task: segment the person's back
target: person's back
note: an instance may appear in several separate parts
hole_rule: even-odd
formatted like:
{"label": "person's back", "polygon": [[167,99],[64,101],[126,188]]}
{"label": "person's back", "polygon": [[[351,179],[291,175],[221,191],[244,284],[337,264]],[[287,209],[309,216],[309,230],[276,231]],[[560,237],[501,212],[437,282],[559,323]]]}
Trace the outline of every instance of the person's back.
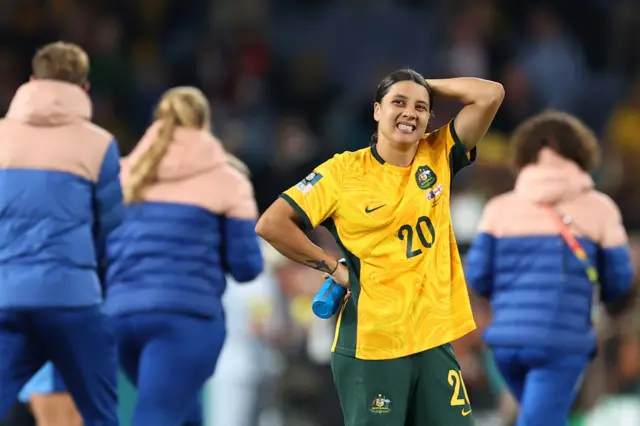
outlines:
{"label": "person's back", "polygon": [[[252,281],[262,270],[263,262],[255,229],[257,210],[248,178],[232,165],[233,160],[209,131],[209,106],[203,94],[195,88],[175,88],[164,94],[156,111],[156,120],[129,157],[123,160],[122,180],[128,209],[124,223],[110,238],[107,245],[108,260],[106,310],[114,319],[122,368],[139,390],[132,422],[134,426],[144,425],[167,426],[179,424],[197,425],[202,423],[198,394],[207,379],[212,375],[225,338],[225,320],[221,298],[226,286],[225,274],[229,273],[239,282]],[[178,376],[166,373],[181,370]]]}
{"label": "person's back", "polygon": [[[543,114],[524,123],[514,135],[515,163],[519,172],[514,190],[494,198],[486,205],[479,231],[466,258],[466,274],[469,284],[479,295],[490,299],[493,313],[492,322],[484,334],[485,341],[492,347],[498,364],[517,399],[525,401],[518,425],[534,425],[537,412],[548,412],[547,425],[560,425],[570,406],[578,379],[595,351],[596,343],[592,320],[594,296],[608,303],[622,296],[629,290],[633,273],[627,245],[627,238],[618,209],[608,197],[594,189],[594,184],[588,173],[597,163],[597,140],[579,121],[568,115],[553,112]],[[543,405],[549,396],[555,399],[551,408]]]}
{"label": "person's back", "polygon": [[475,262],[484,256],[475,250],[471,252],[467,264],[469,274],[480,293],[491,297],[494,309],[492,324],[486,333],[487,343],[501,345],[544,346],[577,351],[593,351],[595,340],[591,319],[594,295],[598,290],[589,279],[583,265],[560,236],[556,218],[543,205],[548,204],[571,221],[569,226],[592,263],[599,267],[604,286],[600,295],[604,301],[611,301],[625,292],[629,284],[628,258],[625,254],[626,237],[617,208],[607,196],[594,190],[591,178],[574,164],[545,147],[541,152],[538,163],[527,167],[518,175],[515,190],[491,200],[485,209],[482,231],[492,238],[493,262],[492,287],[486,289],[475,275]]}
{"label": "person's back", "polygon": [[92,106],[87,94],[89,65],[87,53],[76,45],[59,42],[45,46],[37,52],[32,61],[32,80],[19,88],[4,119],[0,120],[0,288],[0,388],[0,417],[4,413],[24,384],[47,361],[51,361],[62,375],[82,414],[85,426],[117,424],[116,375],[115,349],[110,327],[101,311],[102,292],[100,279],[105,239],[120,223],[124,212],[119,177],[119,156],[117,144],[112,135],[91,123]]}
{"label": "person's back", "polygon": [[98,233],[108,234],[119,222],[121,212],[118,208],[121,199],[120,188],[116,181],[118,156],[117,146],[112,135],[91,123],[91,103],[85,91],[77,84],[51,79],[35,79],[19,88],[4,119],[0,120],[0,218],[0,308],[83,306],[98,304],[101,300],[101,288],[97,273]]}
{"label": "person's back", "polygon": [[[158,165],[155,181],[144,187],[144,198],[129,205],[124,223],[111,237],[108,247],[109,261],[107,311],[112,314],[122,314],[152,311],[185,312],[209,316],[220,316],[222,312],[221,296],[225,289],[225,273],[230,272],[239,283],[253,280],[262,269],[262,259],[253,227],[257,213],[251,186],[247,178],[232,166],[219,141],[205,130],[176,127],[171,137],[167,151]],[[145,151],[150,151],[162,131],[163,123],[159,121],[151,126],[133,153],[122,162],[122,180],[125,190],[135,178],[135,166]]]}

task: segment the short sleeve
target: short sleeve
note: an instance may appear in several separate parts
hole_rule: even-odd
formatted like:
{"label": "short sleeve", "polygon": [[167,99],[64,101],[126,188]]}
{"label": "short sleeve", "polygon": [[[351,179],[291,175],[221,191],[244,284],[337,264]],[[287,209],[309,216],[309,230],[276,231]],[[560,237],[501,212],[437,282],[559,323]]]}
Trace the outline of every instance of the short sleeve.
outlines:
{"label": "short sleeve", "polygon": [[453,178],[460,170],[474,162],[476,157],[476,146],[469,151],[459,138],[455,130],[454,123],[455,119],[449,122],[448,124],[429,134],[429,139],[434,138],[439,144],[440,142],[449,154],[449,164]]}
{"label": "short sleeve", "polygon": [[281,198],[288,202],[291,206],[300,216],[303,222],[303,230],[307,232],[313,229],[322,223],[334,213],[339,199],[341,178],[342,172],[339,162],[339,156],[335,156],[316,168],[314,171],[305,177],[296,185],[281,194]]}

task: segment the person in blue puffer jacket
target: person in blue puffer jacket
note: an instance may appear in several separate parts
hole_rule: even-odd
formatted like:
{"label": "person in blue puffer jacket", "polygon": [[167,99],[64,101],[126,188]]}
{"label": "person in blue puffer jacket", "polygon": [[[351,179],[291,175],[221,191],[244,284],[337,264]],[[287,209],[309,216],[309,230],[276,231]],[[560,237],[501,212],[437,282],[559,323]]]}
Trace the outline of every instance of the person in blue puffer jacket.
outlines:
{"label": "person in blue puffer jacket", "polygon": [[491,301],[493,319],[483,337],[493,351],[498,368],[521,406],[517,426],[564,426],[584,372],[597,347],[592,318],[595,298],[609,303],[621,298],[630,290],[633,274],[626,234],[618,208],[610,198],[594,189],[594,183],[589,174],[599,163],[599,146],[594,134],[576,118],[567,114],[550,111],[531,118],[520,125],[513,135],[514,161],[518,174],[514,190],[494,198],[486,205],[477,235],[467,255],[465,269],[468,282],[475,292]]}
{"label": "person in blue puffer jacket", "polygon": [[202,424],[202,411],[198,403],[198,393],[213,372],[225,338],[225,321],[221,298],[226,286],[225,274],[229,273],[237,282],[251,281],[261,273],[264,264],[255,230],[257,210],[250,181],[209,130],[210,108],[204,95],[194,87],[177,87],[164,94],[155,112],[155,120],[131,154],[122,161],[122,182],[127,210],[124,223],[108,240],[107,257],[109,264],[105,310],[114,317],[121,366],[138,391],[132,426],[170,426]]}
{"label": "person in blue puffer jacket", "polygon": [[[115,342],[109,319],[101,310],[102,299],[101,276],[106,239],[120,224],[124,214],[123,196],[119,176],[119,151],[114,136],[91,122],[92,106],[88,94],[89,58],[81,46],[57,41],[40,48],[32,60],[32,79],[18,89],[6,115],[0,122],[0,417],[4,416],[23,386],[47,361],[51,361],[63,379],[83,418],[85,426],[117,426],[117,366]],[[69,395],[64,399],[57,399],[51,404],[63,412],[74,409]]]}

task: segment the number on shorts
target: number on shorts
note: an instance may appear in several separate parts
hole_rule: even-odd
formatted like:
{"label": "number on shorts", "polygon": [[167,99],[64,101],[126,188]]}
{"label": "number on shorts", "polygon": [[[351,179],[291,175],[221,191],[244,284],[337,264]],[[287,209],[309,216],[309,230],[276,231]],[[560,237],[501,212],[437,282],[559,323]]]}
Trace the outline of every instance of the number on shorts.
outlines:
{"label": "number on shorts", "polygon": [[[470,405],[470,401],[467,392],[462,376],[462,372],[455,370],[449,370],[448,375],[448,381],[449,385],[453,387],[453,392],[452,397],[450,402],[451,406],[463,406]],[[460,394],[461,388],[463,393],[462,398]]]}

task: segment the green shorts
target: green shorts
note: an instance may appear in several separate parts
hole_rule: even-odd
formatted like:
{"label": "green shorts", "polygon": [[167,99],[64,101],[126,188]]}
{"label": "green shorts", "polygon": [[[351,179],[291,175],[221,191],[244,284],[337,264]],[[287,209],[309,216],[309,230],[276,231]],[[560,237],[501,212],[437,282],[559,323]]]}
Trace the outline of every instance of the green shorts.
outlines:
{"label": "green shorts", "polygon": [[338,392],[346,426],[470,426],[474,424],[471,413],[471,408],[468,396],[456,357],[450,344],[445,345],[406,357],[388,360],[362,360],[336,353],[332,355],[332,366],[335,384]]}

